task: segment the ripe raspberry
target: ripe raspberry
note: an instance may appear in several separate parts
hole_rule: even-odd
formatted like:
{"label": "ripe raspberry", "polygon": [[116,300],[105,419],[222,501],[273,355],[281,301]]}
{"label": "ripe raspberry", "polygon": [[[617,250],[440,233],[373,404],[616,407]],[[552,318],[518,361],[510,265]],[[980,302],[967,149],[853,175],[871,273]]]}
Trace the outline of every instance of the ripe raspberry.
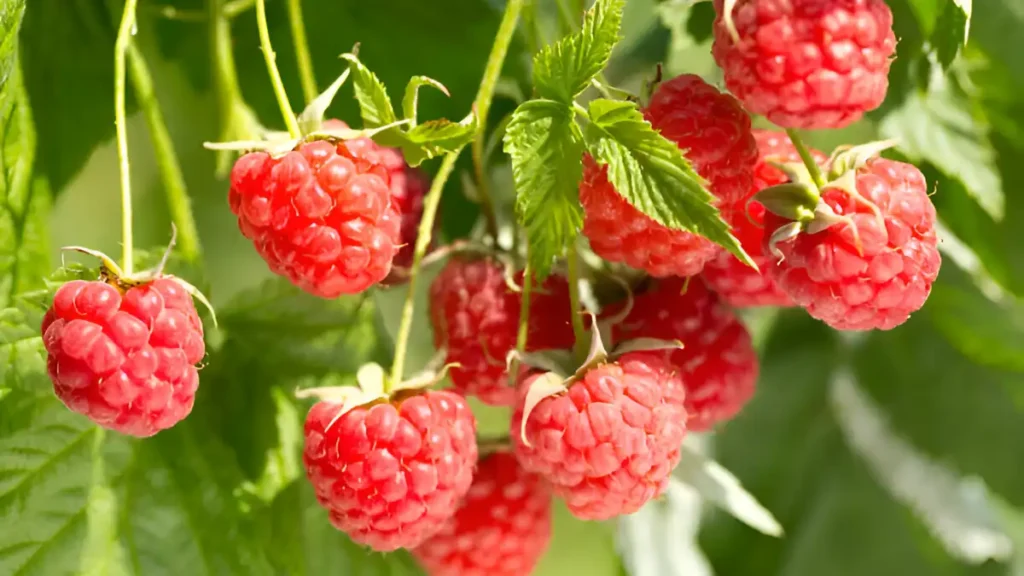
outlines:
{"label": "ripe raspberry", "polygon": [[738,0],[731,14],[739,40],[735,41],[725,22],[724,0],[714,0],[717,15],[714,25],[713,56],[723,71],[726,85],[752,113],[761,114],[781,127],[813,129],[839,128],[850,124],[883,102],[888,86],[888,73],[897,42],[892,27],[892,13],[884,0]]}
{"label": "ripe raspberry", "polygon": [[522,470],[511,452],[498,452],[484,458],[479,465],[472,485],[456,514],[441,531],[412,552],[430,576],[522,576],[530,574],[548,547],[551,536],[551,490],[539,477]]}
{"label": "ripe raspberry", "polygon": [[367,138],[334,143],[324,140],[305,143],[278,159],[263,151],[243,155],[233,166],[229,201],[243,234],[251,240],[272,271],[287,277],[297,286],[314,295],[326,298],[362,292],[388,275],[400,242],[401,218],[397,203],[392,201],[390,187],[391,176],[380,147]]}
{"label": "ripe raspberry", "polygon": [[190,295],[174,280],[162,278],[147,284],[130,288],[122,294],[116,287],[101,281],[70,281],[59,288],[40,328],[47,353],[47,369],[56,394],[68,408],[87,417],[102,427],[132,436],[147,437],[175,425],[191,412],[199,380],[196,364],[205,356],[203,327]]}
{"label": "ripe raspberry", "polygon": [[[765,271],[772,263],[771,258],[764,256],[762,251],[765,207],[756,201],[750,201],[744,209],[742,203],[723,213],[723,217],[731,226],[732,232],[757,265],[760,271],[754,270],[744,264],[727,252],[723,252],[705,267],[703,275],[705,282],[728,303],[735,307],[772,306],[793,306],[791,299],[778,288]],[[787,136],[782,133],[756,129],[752,131],[758,146],[759,158],[754,170],[754,180],[753,193],[786,182],[789,178],[781,171],[768,162],[787,163],[801,162],[801,158]],[[825,163],[827,159],[821,152],[811,149],[811,153],[819,164]]]}
{"label": "ripe raspberry", "polygon": [[[450,371],[450,377],[456,389],[466,394],[472,394],[491,406],[511,406],[515,400],[515,390],[507,384],[506,355],[516,347],[520,309],[520,295],[511,291],[506,282],[505,271],[499,263],[488,259],[469,260],[452,258],[434,280],[430,290],[430,308],[435,347],[447,346],[447,362],[461,364]],[[568,285],[564,278],[552,275],[540,286],[535,286],[531,296],[529,330],[527,345],[529,351],[569,348],[575,342],[571,324],[571,310]]]}
{"label": "ripe raspberry", "polygon": [[[750,195],[753,168],[757,155],[749,118],[734,98],[720,92],[695,75],[682,75],[659,85],[644,113],[646,119],[667,138],[675,142],[685,151],[695,170],[709,182],[709,189],[724,206],[742,200]],[[607,179],[606,170],[587,156],[584,162],[584,173],[580,188],[580,199],[584,209],[584,233],[589,239],[593,251],[606,260],[625,263],[656,277],[695,275],[720,252],[717,245],[698,235],[665,227],[643,214],[618,194]]]}
{"label": "ripe raspberry", "polygon": [[[852,217],[852,223],[842,222],[815,234],[802,233],[794,238],[776,244],[782,259],[767,267],[777,285],[813,316],[840,330],[892,329],[906,321],[910,314],[924,305],[941,264],[935,229],[936,211],[928,195],[924,175],[913,165],[874,157],[856,171],[856,188],[861,201],[839,188],[825,188],[821,198],[837,215]],[[765,219],[766,232],[765,251],[770,254],[769,238],[778,228],[790,222],[769,212]]]}
{"label": "ripe raspberry", "polygon": [[643,352],[625,354],[617,360],[592,369],[570,386],[567,393],[546,398],[537,405],[527,421],[525,433],[533,447],[523,442],[519,432],[524,410],[525,392],[540,373],[535,372],[523,378],[511,428],[517,458],[524,469],[540,475],[552,484],[554,492],[563,498],[573,515],[586,520],[602,520],[635,512],[665,489],[671,472],[678,462],[687,421],[682,382],[676,370],[658,355]]}
{"label": "ripe raspberry", "polygon": [[406,268],[411,267],[418,230],[424,207],[424,198],[429,187],[429,182],[423,172],[406,164],[401,152],[392,148],[381,148],[381,155],[390,175],[391,197],[401,215],[400,238],[401,248],[392,261],[395,266]]}
{"label": "ripe raspberry", "polygon": [[328,510],[331,523],[354,541],[382,552],[415,547],[441,529],[468,490],[477,461],[476,421],[464,398],[449,391],[425,391],[390,402],[358,407],[337,418],[341,405],[323,400],[313,406],[306,419],[304,461],[307,474],[319,502]]}
{"label": "ripe raspberry", "polygon": [[685,347],[681,349],[658,352],[679,373],[686,391],[685,405],[688,416],[687,428],[694,431],[704,431],[735,416],[754,394],[759,372],[759,362],[749,334],[745,327],[725,305],[700,282],[692,281],[684,288],[684,279],[675,278],[658,281],[650,289],[635,297],[633,306],[627,318],[612,329],[616,342],[642,337],[681,341]]}

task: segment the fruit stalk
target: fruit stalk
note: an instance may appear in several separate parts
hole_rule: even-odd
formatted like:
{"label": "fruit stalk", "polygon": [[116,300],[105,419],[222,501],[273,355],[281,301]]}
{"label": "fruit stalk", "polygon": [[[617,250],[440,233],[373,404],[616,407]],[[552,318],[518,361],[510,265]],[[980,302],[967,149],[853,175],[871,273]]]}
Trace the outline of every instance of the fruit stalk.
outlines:
{"label": "fruit stalk", "polygon": [[821,190],[825,187],[826,183],[818,166],[812,154],[795,129],[787,129],[786,132],[789,138],[818,189]]}
{"label": "fruit stalk", "polygon": [[301,0],[288,0],[287,4],[289,20],[304,98],[307,105],[319,95],[303,18]]}
{"label": "fruit stalk", "polygon": [[115,124],[120,174],[122,214],[122,238],[123,256],[122,269],[127,276],[133,273],[133,235],[131,189],[126,124],[126,107],[125,103],[126,83],[126,53],[135,29],[135,19],[137,0],[126,0],[115,44],[114,75]]}
{"label": "fruit stalk", "polygon": [[[431,241],[435,218],[445,184],[454,169],[455,163],[463,148],[461,148],[446,155],[433,181],[424,203],[424,210],[420,224],[412,264],[409,271],[408,291],[403,306],[399,329],[396,336],[395,355],[386,389],[404,379],[404,366],[413,319],[415,288],[422,260]],[[504,15],[487,62],[484,75],[473,106],[479,115],[484,118],[491,104],[499,75],[516,29],[517,22],[523,6],[523,0],[509,0],[506,4]],[[260,4],[265,0],[259,0]]]}
{"label": "fruit stalk", "polygon": [[588,347],[580,304],[579,283],[580,276],[578,258],[575,249],[571,249],[567,257],[567,272],[569,288],[571,315],[573,331],[575,339],[574,352],[578,360],[582,360],[587,357]]}
{"label": "fruit stalk", "polygon": [[156,96],[150,72],[143,56],[134,43],[129,43],[127,50],[128,73],[140,108],[146,120],[154,152],[162,178],[171,218],[177,229],[177,246],[184,258],[190,263],[197,263],[201,253],[201,248],[197,229],[181,166]]}
{"label": "fruit stalk", "polygon": [[524,0],[509,0],[507,4],[492,50],[486,65],[483,78],[474,103],[474,108],[478,116],[478,123],[472,146],[472,152],[478,196],[480,199],[489,234],[497,241],[497,224],[494,203],[489,190],[486,175],[484,150],[487,121],[495,89],[502,68],[524,4]]}
{"label": "fruit stalk", "polygon": [[261,45],[261,49],[263,53],[278,104],[282,114],[288,131],[291,138],[299,138],[301,134],[296,117],[290,103],[279,71],[276,65],[276,55],[272,48],[266,16],[265,0],[256,0],[257,12],[257,22]]}

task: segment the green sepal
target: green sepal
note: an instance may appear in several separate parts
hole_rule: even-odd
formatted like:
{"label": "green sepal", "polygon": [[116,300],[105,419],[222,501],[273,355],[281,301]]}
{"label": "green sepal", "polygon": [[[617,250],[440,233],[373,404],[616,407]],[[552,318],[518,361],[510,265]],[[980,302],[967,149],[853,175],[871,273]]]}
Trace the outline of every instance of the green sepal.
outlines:
{"label": "green sepal", "polygon": [[815,217],[815,211],[820,201],[820,195],[815,186],[802,183],[786,183],[764,189],[755,195],[753,199],[764,205],[766,209],[773,214],[795,222],[811,222]]}

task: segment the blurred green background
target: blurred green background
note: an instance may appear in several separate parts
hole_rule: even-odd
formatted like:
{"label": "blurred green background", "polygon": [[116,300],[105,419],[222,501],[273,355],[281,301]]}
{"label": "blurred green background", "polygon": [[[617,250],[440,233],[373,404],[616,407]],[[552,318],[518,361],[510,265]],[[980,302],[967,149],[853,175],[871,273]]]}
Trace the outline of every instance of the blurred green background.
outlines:
{"label": "blurred green background", "polygon": [[[922,166],[942,221],[944,268],[927,307],[896,331],[846,338],[796,311],[751,313],[763,360],[758,395],[738,419],[695,443],[733,473],[786,530],[782,539],[763,535],[686,491],[622,523],[579,523],[559,508],[553,544],[537,574],[804,576],[1024,574],[1024,318],[1024,243],[1015,223],[1024,219],[1024,0],[975,1],[969,45],[945,72],[934,51],[951,0],[890,0],[900,41],[886,105],[849,129],[807,135],[818,149],[892,136],[901,140],[897,154]],[[11,359],[0,372],[0,574],[111,574],[415,574],[408,556],[367,554],[330,528],[307,487],[298,462],[304,406],[291,400],[293,388],[346,378],[362,361],[388,359],[404,289],[385,290],[358,308],[356,299],[327,303],[305,297],[276,281],[237,228],[226,202],[227,180],[214,176],[216,156],[201,145],[220,137],[206,2],[199,0],[140,1],[137,43],[146,58],[192,201],[204,252],[202,267],[181,268],[181,274],[202,285],[220,315],[195,412],[184,424],[141,443],[104,433],[68,412],[51,394],[30,324],[5,311],[0,352]],[[121,6],[117,0],[3,0],[4,199],[0,233],[0,277],[5,307],[60,262],[59,247],[73,243],[120,255],[119,185],[112,122],[113,42]],[[421,117],[462,118],[475,94],[504,2],[477,0],[303,1],[318,83],[325,86],[344,70],[338,55],[361,42],[360,56],[397,97],[409,76],[425,73],[448,86],[452,98],[424,90]],[[670,76],[687,71],[721,81],[710,55],[711,3],[629,1],[621,44],[607,73],[613,84],[636,91],[660,61]],[[129,95],[129,129],[137,247],[159,251],[170,235],[165,189],[145,121]],[[230,38],[243,97],[266,126],[281,128],[250,10],[233,20]],[[464,237],[477,219],[478,207],[463,194],[461,173],[472,170],[467,152],[445,191],[441,237]],[[269,18],[279,64],[295,108],[302,100],[283,0],[269,0]],[[529,95],[529,42],[519,37],[503,71],[508,84]],[[421,293],[409,367],[415,370],[433,354]],[[504,156],[493,159],[492,184],[507,211],[512,188]],[[538,0],[535,10],[550,38],[557,31],[556,1]],[[331,109],[333,116],[359,123],[349,87]],[[483,430],[501,431],[508,414],[481,410]],[[491,126],[514,108],[517,100],[506,94],[496,98]],[[197,21],[166,19],[160,9],[171,6]],[[16,171],[35,150],[32,177]]]}

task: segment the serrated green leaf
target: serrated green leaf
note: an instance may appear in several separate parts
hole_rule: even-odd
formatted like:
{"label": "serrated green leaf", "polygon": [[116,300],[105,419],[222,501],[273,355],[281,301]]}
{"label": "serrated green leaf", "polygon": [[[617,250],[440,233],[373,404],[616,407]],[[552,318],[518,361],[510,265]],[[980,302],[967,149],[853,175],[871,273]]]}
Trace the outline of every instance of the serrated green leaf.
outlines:
{"label": "serrated green leaf", "polygon": [[412,121],[412,125],[415,126],[417,122],[418,99],[419,89],[424,86],[433,87],[447,96],[451,96],[445,86],[436,80],[426,76],[414,76],[407,85],[403,101],[403,114],[405,119]]}
{"label": "serrated green leaf", "polygon": [[354,54],[343,54],[342,58],[348,62],[352,71],[352,80],[356,98],[360,106],[361,115],[365,128],[376,128],[393,123],[398,120],[385,86],[372,71],[367,68]]}
{"label": "serrated green leaf", "polygon": [[504,138],[504,150],[512,159],[513,176],[517,193],[515,206],[518,219],[525,229],[530,247],[530,256],[534,271],[542,278],[550,271],[554,259],[564,254],[576,237],[582,224],[582,211],[578,197],[578,188],[582,173],[583,142],[569,106],[552,100],[531,100],[519,106],[508,124]]}
{"label": "serrated green leaf", "polygon": [[961,180],[973,198],[996,220],[1002,219],[1005,207],[1001,178],[995,165],[995,152],[989,139],[987,128],[972,117],[968,100],[954,91],[946,79],[936,76],[928,93],[915,92],[907,97],[900,107],[884,117],[880,125],[882,137],[898,140],[898,149],[913,162],[927,161],[949,176]]}
{"label": "serrated green leaf", "polygon": [[424,161],[450,152],[457,151],[473,140],[477,126],[477,118],[473,115],[457,123],[446,119],[432,120],[418,124],[407,132],[401,134],[402,142],[401,146],[405,160],[411,166],[417,166]]}
{"label": "serrated green leaf", "polygon": [[540,96],[566,104],[571,103],[608,64],[613,50],[620,38],[620,29],[625,0],[597,0],[592,8],[586,12],[581,30],[545,47],[535,55],[533,76],[535,89]]}
{"label": "serrated green leaf", "polygon": [[706,189],[704,180],[695,172],[677,145],[658,133],[631,102],[597,99],[590,102],[589,113],[590,121],[586,133],[588,150],[599,164],[607,166],[608,179],[620,195],[639,211],[668,228],[693,232],[720,244],[743,261],[753,264],[711,203],[714,198]]}
{"label": "serrated green leaf", "polygon": [[931,43],[935,48],[941,66],[946,70],[950,66],[960,51],[967,43],[969,34],[972,8],[972,0],[945,0],[945,4],[940,12],[931,37]]}

